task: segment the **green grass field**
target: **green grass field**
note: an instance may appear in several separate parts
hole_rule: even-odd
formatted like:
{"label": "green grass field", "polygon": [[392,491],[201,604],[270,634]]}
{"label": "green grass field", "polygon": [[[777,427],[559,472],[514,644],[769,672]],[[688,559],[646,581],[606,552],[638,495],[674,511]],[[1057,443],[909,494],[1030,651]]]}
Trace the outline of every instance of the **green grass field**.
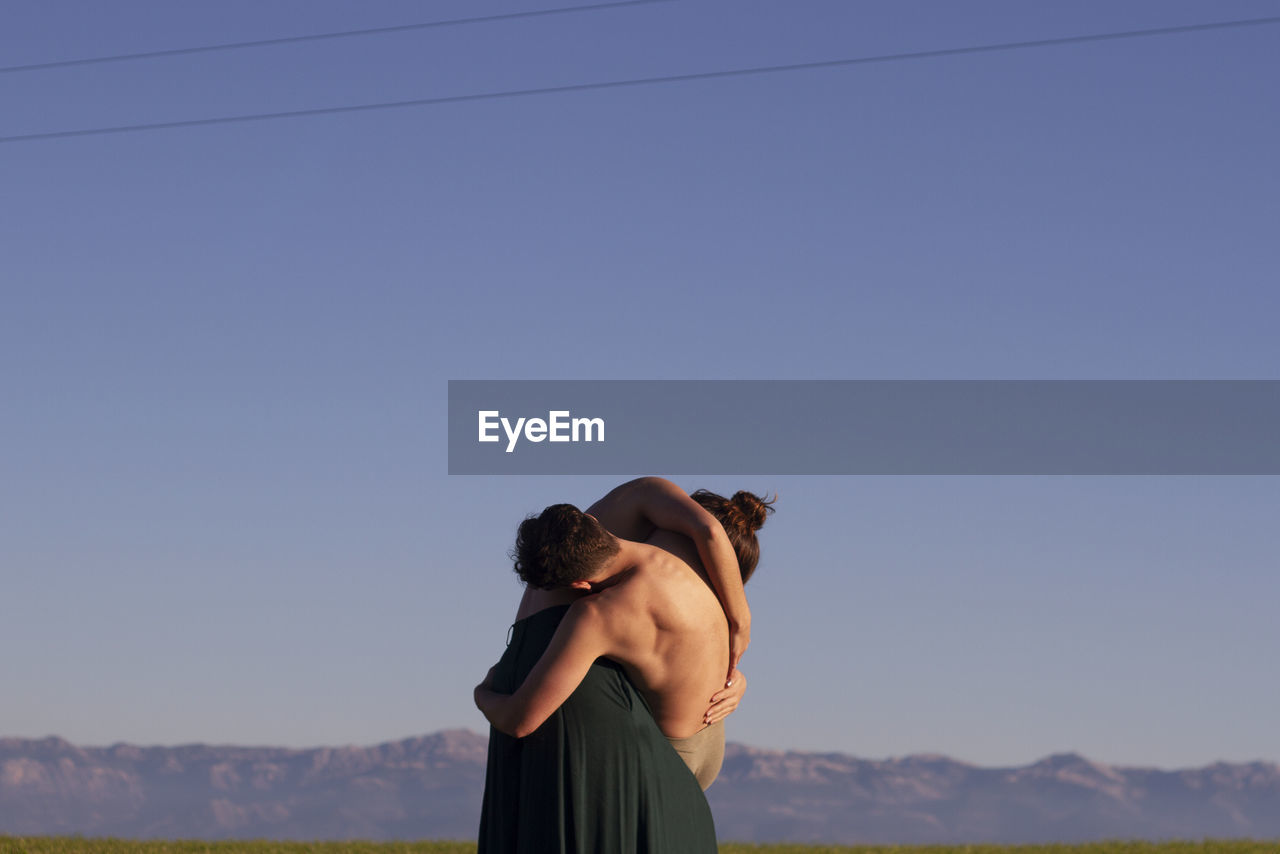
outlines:
{"label": "green grass field", "polygon": [[[0,837],[0,854],[474,854],[476,847],[474,842],[314,842],[242,841],[146,841],[68,837]],[[1146,842],[1112,841],[1076,844],[896,846],[837,846],[786,844],[762,845],[727,843],[720,845],[720,854],[1280,854],[1280,840],[1261,841],[1243,840],[1204,840],[1154,843]]]}

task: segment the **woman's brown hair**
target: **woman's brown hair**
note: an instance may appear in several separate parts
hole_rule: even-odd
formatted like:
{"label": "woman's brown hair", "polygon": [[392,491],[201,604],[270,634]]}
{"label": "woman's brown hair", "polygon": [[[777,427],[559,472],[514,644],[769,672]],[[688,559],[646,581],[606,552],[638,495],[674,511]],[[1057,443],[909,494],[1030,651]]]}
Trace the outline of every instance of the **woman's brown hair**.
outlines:
{"label": "woman's brown hair", "polygon": [[763,526],[769,513],[774,512],[773,504],[777,498],[766,500],[750,492],[737,491],[731,499],[701,488],[691,494],[691,498],[718,519],[729,538],[739,562],[742,579],[745,584],[756,569],[759,558],[759,545],[755,532]]}

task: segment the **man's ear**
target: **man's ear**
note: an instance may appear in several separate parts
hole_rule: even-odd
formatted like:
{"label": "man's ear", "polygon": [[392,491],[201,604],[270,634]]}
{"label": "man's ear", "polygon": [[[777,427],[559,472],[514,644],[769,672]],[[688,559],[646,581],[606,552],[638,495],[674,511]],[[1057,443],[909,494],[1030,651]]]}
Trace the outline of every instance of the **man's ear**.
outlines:
{"label": "man's ear", "polygon": [[592,585],[590,581],[583,580],[570,582],[569,587],[590,592],[592,589]]}

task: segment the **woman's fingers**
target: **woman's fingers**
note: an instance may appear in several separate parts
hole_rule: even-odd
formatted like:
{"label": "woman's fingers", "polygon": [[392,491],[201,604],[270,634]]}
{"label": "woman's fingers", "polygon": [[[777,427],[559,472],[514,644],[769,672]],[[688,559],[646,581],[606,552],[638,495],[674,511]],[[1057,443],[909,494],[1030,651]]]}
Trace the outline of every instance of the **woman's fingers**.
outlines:
{"label": "woman's fingers", "polygon": [[704,715],[704,722],[708,724],[713,724],[725,718],[737,708],[740,699],[736,696],[727,698],[713,704]]}
{"label": "woman's fingers", "polygon": [[732,678],[726,681],[725,687],[714,694],[711,699],[712,702],[731,696],[741,697],[745,693],[747,684],[747,679],[745,673],[739,670],[734,670]]}
{"label": "woman's fingers", "polygon": [[737,680],[731,685],[729,685],[712,695],[710,702],[714,704],[723,700],[731,698],[740,699],[745,692],[745,675],[739,670]]}

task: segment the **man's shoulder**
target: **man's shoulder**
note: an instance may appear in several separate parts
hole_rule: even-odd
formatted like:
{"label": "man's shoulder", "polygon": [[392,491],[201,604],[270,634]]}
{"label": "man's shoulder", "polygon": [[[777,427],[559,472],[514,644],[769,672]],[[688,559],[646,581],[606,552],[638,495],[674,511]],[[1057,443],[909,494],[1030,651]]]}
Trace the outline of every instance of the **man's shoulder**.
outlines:
{"label": "man's shoulder", "polygon": [[574,634],[584,634],[609,639],[609,643],[627,645],[634,641],[637,633],[645,624],[653,622],[651,599],[646,592],[646,585],[629,580],[583,598],[574,603],[566,617]]}
{"label": "man's shoulder", "polygon": [[646,592],[650,596],[657,595],[668,597],[684,598],[696,594],[696,590],[707,585],[689,564],[677,556],[663,550],[655,549],[655,553],[634,569],[633,590]]}
{"label": "man's shoulder", "polygon": [[620,574],[617,581],[587,599],[594,600],[596,607],[607,610],[633,607],[636,600],[646,595],[646,591],[651,588],[656,579],[651,567],[646,563],[637,563]]}
{"label": "man's shoulder", "polygon": [[660,559],[650,559],[639,562],[629,570],[624,580],[604,591],[600,595],[613,594],[613,607],[624,608],[634,608],[640,603],[649,603],[668,595],[677,589],[682,578],[680,567]]}
{"label": "man's shoulder", "polygon": [[657,562],[641,561],[630,567],[622,574],[618,581],[599,592],[585,598],[583,602],[590,601],[594,609],[607,614],[635,614],[649,609],[657,600],[670,593],[672,587],[671,568]]}
{"label": "man's shoulder", "polygon": [[612,619],[643,619],[670,627],[687,619],[702,619],[702,610],[709,606],[720,607],[710,587],[687,565],[675,558],[669,560],[657,560],[636,566],[625,581],[601,593],[615,593],[611,601],[601,602],[608,608]]}

